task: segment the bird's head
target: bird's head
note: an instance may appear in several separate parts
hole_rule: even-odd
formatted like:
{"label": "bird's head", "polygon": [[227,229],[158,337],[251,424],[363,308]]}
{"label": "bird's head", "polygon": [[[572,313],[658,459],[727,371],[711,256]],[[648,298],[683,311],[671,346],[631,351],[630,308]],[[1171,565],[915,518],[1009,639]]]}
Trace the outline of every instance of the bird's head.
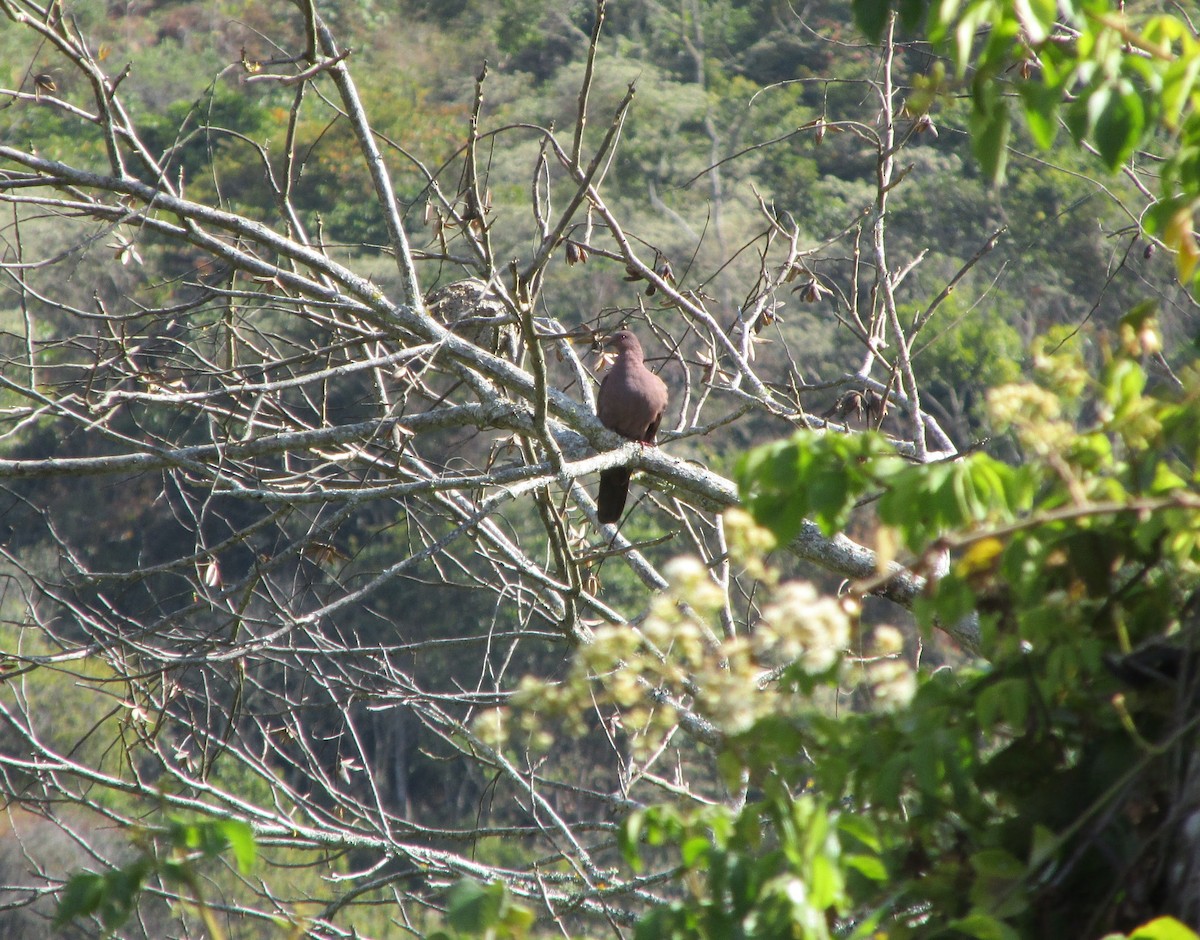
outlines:
{"label": "bird's head", "polygon": [[621,329],[604,338],[599,345],[599,357],[595,368],[599,369],[613,365],[618,359],[623,357],[627,360],[643,361],[642,347],[636,337],[630,330]]}
{"label": "bird's head", "polygon": [[613,333],[604,339],[601,345],[604,350],[612,351],[618,354],[629,352],[636,352],[640,353],[642,349],[636,336],[629,329],[622,329]]}

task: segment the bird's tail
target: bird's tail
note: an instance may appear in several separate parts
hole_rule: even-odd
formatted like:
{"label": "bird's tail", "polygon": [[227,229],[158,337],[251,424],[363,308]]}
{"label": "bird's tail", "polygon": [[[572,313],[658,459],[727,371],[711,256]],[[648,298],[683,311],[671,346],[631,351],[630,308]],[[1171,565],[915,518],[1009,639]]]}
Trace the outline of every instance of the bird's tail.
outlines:
{"label": "bird's tail", "polygon": [[631,476],[631,469],[627,467],[615,467],[601,472],[597,500],[597,513],[599,521],[603,524],[614,523],[619,520],[625,507]]}

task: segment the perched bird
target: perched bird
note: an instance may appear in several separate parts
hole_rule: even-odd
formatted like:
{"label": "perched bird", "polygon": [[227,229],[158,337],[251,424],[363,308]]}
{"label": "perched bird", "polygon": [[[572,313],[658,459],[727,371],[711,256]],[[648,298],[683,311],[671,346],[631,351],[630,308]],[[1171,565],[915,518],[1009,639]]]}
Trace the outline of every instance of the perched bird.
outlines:
{"label": "perched bird", "polygon": [[[636,336],[628,330],[622,329],[609,336],[603,343],[603,348],[617,351],[617,359],[602,381],[597,398],[597,415],[606,427],[627,438],[647,444],[653,444],[668,401],[668,391],[665,383],[645,366],[643,350]],[[626,501],[632,469],[625,467],[615,467],[601,472],[597,501],[598,517],[601,523],[614,523],[621,517]]]}

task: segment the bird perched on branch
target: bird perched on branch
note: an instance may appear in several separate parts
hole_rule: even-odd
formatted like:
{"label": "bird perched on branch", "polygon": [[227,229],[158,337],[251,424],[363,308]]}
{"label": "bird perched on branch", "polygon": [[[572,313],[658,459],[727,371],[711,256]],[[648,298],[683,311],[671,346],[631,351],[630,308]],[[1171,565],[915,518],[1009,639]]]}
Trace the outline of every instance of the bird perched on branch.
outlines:
{"label": "bird perched on branch", "polygon": [[[668,401],[668,391],[665,383],[645,366],[643,350],[636,336],[628,330],[622,329],[609,336],[603,343],[603,348],[616,351],[617,359],[602,381],[597,398],[597,415],[606,427],[629,439],[653,445]],[[601,523],[613,523],[619,519],[624,509],[632,470],[628,467],[614,467],[601,472],[597,504],[598,518]]]}

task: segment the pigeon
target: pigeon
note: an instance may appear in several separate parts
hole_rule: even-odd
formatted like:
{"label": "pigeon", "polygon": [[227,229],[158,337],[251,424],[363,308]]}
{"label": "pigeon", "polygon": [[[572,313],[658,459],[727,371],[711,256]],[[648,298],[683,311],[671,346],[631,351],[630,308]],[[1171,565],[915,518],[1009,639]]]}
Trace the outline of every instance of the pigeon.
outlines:
{"label": "pigeon", "polygon": [[[668,401],[668,390],[661,378],[645,367],[643,349],[632,331],[622,329],[609,336],[603,343],[604,348],[617,351],[616,361],[602,381],[597,398],[597,416],[606,427],[631,440],[653,445]],[[628,467],[614,467],[601,472],[597,504],[599,522],[606,524],[618,521],[624,509],[632,470]]]}

